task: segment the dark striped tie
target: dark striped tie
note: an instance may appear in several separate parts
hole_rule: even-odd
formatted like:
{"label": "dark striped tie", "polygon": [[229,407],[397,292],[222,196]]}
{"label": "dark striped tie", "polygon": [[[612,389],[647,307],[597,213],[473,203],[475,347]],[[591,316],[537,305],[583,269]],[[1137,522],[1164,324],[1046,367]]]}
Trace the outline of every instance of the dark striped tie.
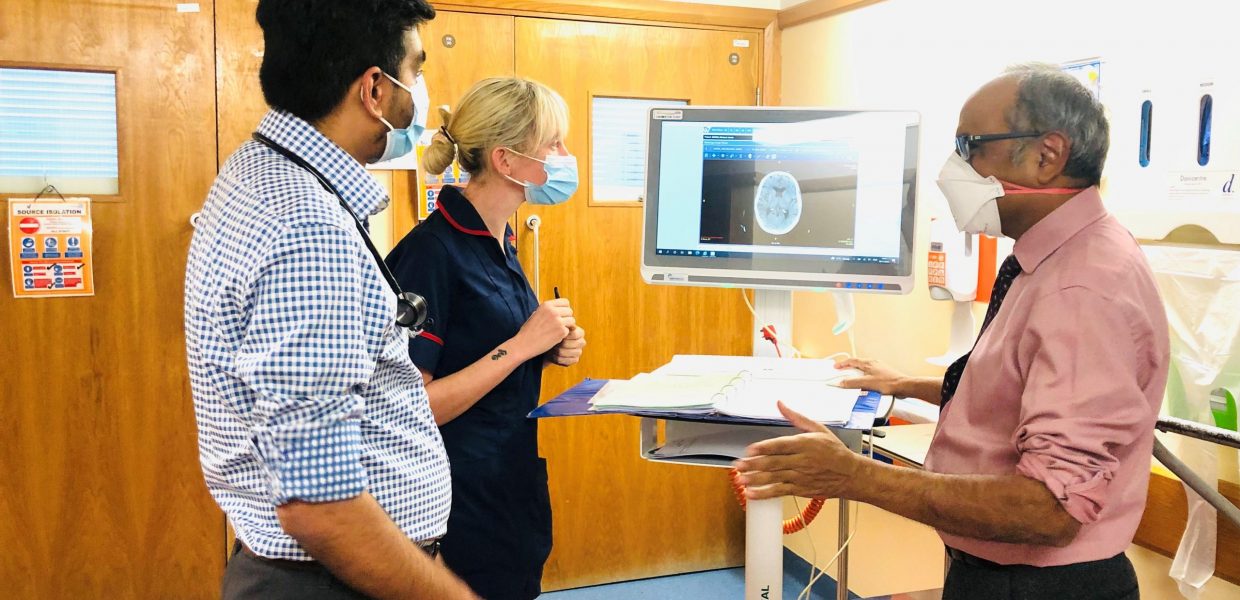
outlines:
{"label": "dark striped tie", "polygon": [[[1003,301],[1014,280],[1020,273],[1022,269],[1014,254],[1006,258],[998,272],[993,286],[990,300],[983,324],[978,336],[979,340],[998,312]],[[951,364],[945,372],[941,393],[942,399],[939,407],[945,407],[955,393],[971,354],[971,350]]]}

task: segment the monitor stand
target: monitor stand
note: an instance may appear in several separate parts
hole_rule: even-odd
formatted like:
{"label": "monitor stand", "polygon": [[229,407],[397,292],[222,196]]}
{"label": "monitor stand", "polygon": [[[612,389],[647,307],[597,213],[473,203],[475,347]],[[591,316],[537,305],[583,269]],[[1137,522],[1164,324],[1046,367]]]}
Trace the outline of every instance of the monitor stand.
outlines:
{"label": "monitor stand", "polygon": [[[749,501],[746,512],[746,600],[773,599],[782,598],[783,564],[783,535],[782,531],[783,509],[782,499]],[[761,327],[768,324],[773,325],[777,334],[790,342],[792,338],[792,290],[755,289],[755,306],[756,318],[753,325],[753,356],[777,356],[774,345],[763,338]],[[843,548],[837,562],[837,598],[846,600],[848,596],[848,549]],[[840,500],[838,504],[839,533],[838,542],[842,548],[847,539],[849,527],[849,501]],[[856,451],[860,451],[860,434],[849,441]]]}

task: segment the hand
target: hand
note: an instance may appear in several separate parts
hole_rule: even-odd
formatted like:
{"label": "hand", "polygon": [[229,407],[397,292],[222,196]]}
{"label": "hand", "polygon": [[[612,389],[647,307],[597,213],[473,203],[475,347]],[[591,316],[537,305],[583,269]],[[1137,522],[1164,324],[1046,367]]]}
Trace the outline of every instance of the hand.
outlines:
{"label": "hand", "polygon": [[586,343],[584,327],[573,327],[561,343],[554,347],[546,359],[548,363],[564,367],[572,366],[579,361]]}
{"label": "hand", "polygon": [[554,299],[542,303],[522,326],[515,339],[520,341],[528,350],[531,356],[541,355],[561,343],[575,326],[572,309],[567,299]]}
{"label": "hand", "polygon": [[847,448],[827,427],[793,411],[780,402],[778,406],[782,414],[796,427],[806,433],[760,441],[747,448],[747,457],[734,463],[749,499],[765,499],[792,495],[809,498],[833,498],[846,497],[850,486],[862,464],[862,458]]}
{"label": "hand", "polygon": [[851,357],[836,363],[836,369],[855,369],[861,371],[861,376],[844,379],[838,383],[839,387],[851,389],[863,389],[877,391],[885,395],[907,396],[903,389],[907,376],[883,364],[871,359],[860,359]]}

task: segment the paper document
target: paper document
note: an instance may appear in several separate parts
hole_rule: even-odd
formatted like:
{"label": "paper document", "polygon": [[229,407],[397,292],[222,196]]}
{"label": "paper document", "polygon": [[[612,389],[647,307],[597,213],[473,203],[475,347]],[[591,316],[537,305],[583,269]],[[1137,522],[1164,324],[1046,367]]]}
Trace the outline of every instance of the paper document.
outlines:
{"label": "paper document", "polygon": [[835,361],[830,359],[817,359],[700,355],[675,355],[669,363],[655,372],[659,374],[677,375],[734,374],[743,371],[750,373],[753,378],[762,379],[823,381],[833,385],[844,379],[860,376],[861,372],[854,369],[836,370]]}
{"label": "paper document", "polygon": [[783,415],[778,410],[777,403],[782,401],[787,407],[817,422],[831,424],[841,424],[848,421],[859,394],[858,390],[844,389],[829,385],[823,382],[797,381],[753,380],[750,385],[739,393],[731,395],[714,406],[718,412],[732,416],[767,419],[782,419]]}
{"label": "paper document", "polygon": [[759,419],[784,420],[775,403],[780,401],[811,419],[826,424],[842,424],[849,421],[860,391],[839,388],[822,379],[755,377],[747,370],[691,374],[682,360],[675,370],[661,369],[652,374],[641,374],[628,381],[610,381],[591,400],[593,410],[646,410],[676,412],[715,412],[733,416]]}
{"label": "paper document", "polygon": [[725,391],[736,377],[735,373],[728,375],[682,375],[646,374],[642,373],[629,380],[615,380],[608,383],[594,396],[592,403],[595,407],[637,409],[709,409],[720,399],[720,391]]}
{"label": "paper document", "polygon": [[746,448],[751,444],[773,437],[795,433],[795,431],[781,428],[759,427],[735,427],[725,430],[696,436],[684,437],[669,440],[662,446],[650,452],[648,457],[661,459],[687,457],[718,457],[728,459],[743,458]]}

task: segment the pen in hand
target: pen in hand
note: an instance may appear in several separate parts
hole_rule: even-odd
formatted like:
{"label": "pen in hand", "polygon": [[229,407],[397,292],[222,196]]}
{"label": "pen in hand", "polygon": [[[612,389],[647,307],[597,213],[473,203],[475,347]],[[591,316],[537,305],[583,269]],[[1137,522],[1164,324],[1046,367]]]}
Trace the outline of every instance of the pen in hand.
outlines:
{"label": "pen in hand", "polygon": [[[553,286],[553,294],[555,299],[560,299],[561,297],[560,293],[558,289],[558,286]],[[576,328],[575,326],[570,326],[569,329],[572,330]]]}

